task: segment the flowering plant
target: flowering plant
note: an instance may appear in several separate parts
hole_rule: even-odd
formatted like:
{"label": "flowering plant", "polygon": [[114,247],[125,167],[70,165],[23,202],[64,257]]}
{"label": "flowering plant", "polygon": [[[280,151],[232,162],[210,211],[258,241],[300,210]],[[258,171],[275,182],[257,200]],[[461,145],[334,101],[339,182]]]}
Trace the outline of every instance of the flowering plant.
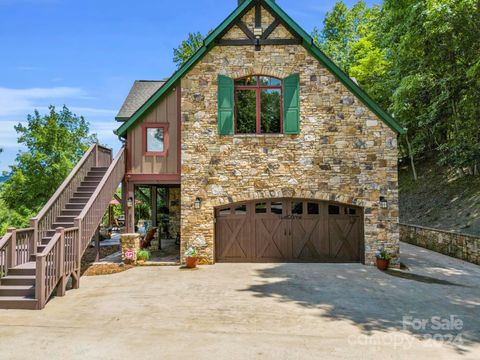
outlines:
{"label": "flowering plant", "polygon": [[197,257],[198,255],[197,249],[196,248],[192,246],[191,248],[190,246],[184,254],[185,257]]}
{"label": "flowering plant", "polygon": [[382,260],[390,260],[392,256],[391,255],[384,247],[382,247],[377,250],[375,255],[377,259]]}
{"label": "flowering plant", "polygon": [[135,251],[131,249],[127,249],[124,254],[125,258],[126,259],[132,261],[136,260],[136,256]]}

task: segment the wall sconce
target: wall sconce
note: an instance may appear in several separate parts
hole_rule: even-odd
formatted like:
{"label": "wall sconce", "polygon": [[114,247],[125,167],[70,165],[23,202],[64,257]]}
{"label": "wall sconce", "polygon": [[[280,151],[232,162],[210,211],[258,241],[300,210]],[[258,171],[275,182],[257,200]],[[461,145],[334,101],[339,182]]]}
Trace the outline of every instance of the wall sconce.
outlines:
{"label": "wall sconce", "polygon": [[133,198],[131,197],[129,197],[127,201],[127,207],[130,208],[133,206]]}
{"label": "wall sconce", "polygon": [[201,199],[197,197],[194,203],[194,208],[198,210],[199,209],[201,208]]}
{"label": "wall sconce", "polygon": [[256,39],[260,39],[263,34],[263,28],[261,27],[258,27],[254,28],[254,35]]}
{"label": "wall sconce", "polygon": [[388,209],[388,202],[386,198],[382,196],[381,198],[380,196],[380,208],[384,209]]}

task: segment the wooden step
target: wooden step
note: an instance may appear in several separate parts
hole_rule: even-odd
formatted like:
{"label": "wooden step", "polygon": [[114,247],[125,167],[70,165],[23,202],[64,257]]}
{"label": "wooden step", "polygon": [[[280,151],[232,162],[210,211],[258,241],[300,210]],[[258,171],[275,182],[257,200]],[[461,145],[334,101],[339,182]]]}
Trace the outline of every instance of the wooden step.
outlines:
{"label": "wooden step", "polygon": [[75,220],[76,216],[70,215],[71,216],[65,215],[60,215],[62,216],[58,216],[55,220],[56,223],[71,223],[73,224]]}
{"label": "wooden step", "polygon": [[3,296],[31,296],[35,294],[35,287],[31,285],[12,285],[10,286],[0,285],[0,297]]}
{"label": "wooden step", "polygon": [[48,243],[47,244],[37,245],[37,253],[42,253],[45,248],[46,248]]}
{"label": "wooden step", "polygon": [[48,245],[48,244],[50,241],[52,237],[50,236],[46,236],[48,237],[43,237],[41,240],[41,245]]}
{"label": "wooden step", "polygon": [[96,188],[99,184],[101,180],[101,178],[98,178],[98,180],[92,181],[88,180],[84,180],[80,185],[82,187],[94,187]]}
{"label": "wooden step", "polygon": [[6,286],[19,285],[31,286],[35,285],[35,275],[8,275],[0,280],[1,284]]}
{"label": "wooden step", "polygon": [[73,194],[73,198],[85,198],[89,199],[92,196],[93,192],[86,192],[78,191]]}
{"label": "wooden step", "polygon": [[84,182],[89,182],[96,183],[98,185],[101,181],[103,178],[104,174],[96,173],[98,174],[94,175],[87,176],[84,178]]}
{"label": "wooden step", "polygon": [[91,198],[80,198],[74,197],[74,198],[69,199],[70,203],[78,204],[82,204],[82,209],[89,200]]}
{"label": "wooden step", "polygon": [[63,209],[61,212],[61,216],[70,216],[77,217],[82,211],[82,209],[80,208],[76,209]]}
{"label": "wooden step", "polygon": [[0,309],[12,309],[29,310],[33,310],[37,309],[38,301],[32,296],[6,296],[4,297],[0,297]]}
{"label": "wooden step", "polygon": [[34,262],[27,262],[27,263],[20,265],[10,269],[8,269],[8,275],[35,275],[36,273],[36,263]]}
{"label": "wooden step", "polygon": [[65,207],[66,210],[80,210],[80,214],[84,207],[84,204],[78,203],[74,203],[70,202],[66,204]]}
{"label": "wooden step", "polygon": [[52,224],[52,228],[55,229],[61,228],[65,228],[65,229],[73,227],[73,222],[54,222],[56,223]]}
{"label": "wooden step", "polygon": [[80,186],[77,188],[77,192],[84,193],[89,193],[93,194],[95,191],[98,185],[96,186]]}

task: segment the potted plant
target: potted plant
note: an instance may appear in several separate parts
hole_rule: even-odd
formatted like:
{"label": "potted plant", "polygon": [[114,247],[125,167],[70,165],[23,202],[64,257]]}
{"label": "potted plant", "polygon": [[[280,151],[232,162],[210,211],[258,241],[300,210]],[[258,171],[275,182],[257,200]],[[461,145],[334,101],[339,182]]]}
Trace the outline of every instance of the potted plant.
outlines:
{"label": "potted plant", "polygon": [[145,249],[142,249],[137,252],[137,262],[141,264],[142,264],[150,259],[150,253],[149,251]]}
{"label": "potted plant", "polygon": [[184,254],[186,262],[186,267],[189,268],[196,268],[198,261],[198,253],[196,248],[192,246],[193,247],[188,248],[188,250]]}
{"label": "potted plant", "polygon": [[378,249],[375,255],[376,257],[376,264],[378,269],[382,271],[384,271],[388,269],[391,258],[391,255],[386,251],[384,247],[383,247],[379,249]]}

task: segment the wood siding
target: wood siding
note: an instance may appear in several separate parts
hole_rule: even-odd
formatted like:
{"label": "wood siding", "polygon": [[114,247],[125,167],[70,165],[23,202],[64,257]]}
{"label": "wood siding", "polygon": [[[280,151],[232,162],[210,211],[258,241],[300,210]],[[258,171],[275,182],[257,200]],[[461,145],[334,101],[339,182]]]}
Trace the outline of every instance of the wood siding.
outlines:
{"label": "wood siding", "polygon": [[[127,174],[132,175],[148,175],[179,174],[180,170],[179,139],[180,141],[179,124],[179,100],[177,88],[159,102],[148,112],[143,117],[141,121],[132,129],[127,133],[127,149],[128,153]],[[158,124],[168,124],[168,147],[166,156],[150,155],[145,154],[144,131],[142,125],[147,123]]]}

